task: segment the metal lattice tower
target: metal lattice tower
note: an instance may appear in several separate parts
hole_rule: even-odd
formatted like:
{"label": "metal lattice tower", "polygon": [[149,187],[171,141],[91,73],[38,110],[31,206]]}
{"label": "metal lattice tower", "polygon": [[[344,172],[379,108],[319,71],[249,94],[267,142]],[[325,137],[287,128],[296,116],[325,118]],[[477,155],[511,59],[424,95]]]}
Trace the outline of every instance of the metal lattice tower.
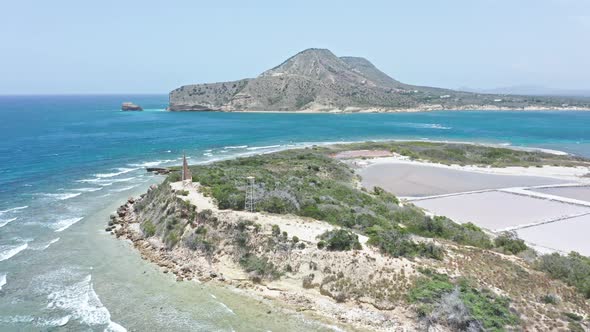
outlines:
{"label": "metal lattice tower", "polygon": [[248,184],[246,190],[245,206],[245,210],[250,212],[254,212],[255,205],[254,192],[255,177],[249,175],[246,179],[248,180]]}

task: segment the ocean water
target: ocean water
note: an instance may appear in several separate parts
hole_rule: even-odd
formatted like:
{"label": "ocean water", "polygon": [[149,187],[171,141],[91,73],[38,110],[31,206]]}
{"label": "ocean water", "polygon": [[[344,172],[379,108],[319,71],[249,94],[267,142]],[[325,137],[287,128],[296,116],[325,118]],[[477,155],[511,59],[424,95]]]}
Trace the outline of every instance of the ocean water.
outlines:
{"label": "ocean water", "polygon": [[[127,197],[140,194],[150,185],[163,179],[145,172],[145,166],[179,165],[183,151],[195,163],[318,143],[390,139],[474,141],[478,142],[553,149],[590,157],[590,112],[482,112],[476,111],[385,114],[290,114],[178,113],[166,112],[167,95],[117,95],[109,96],[0,96],[0,331],[79,330],[115,331],[132,330],[201,331],[333,330],[334,326],[313,317],[294,314],[286,317],[277,314],[271,304],[248,298],[233,292],[192,282],[175,283],[173,276],[163,274],[152,264],[144,262],[128,243],[115,239],[104,231],[108,217]],[[145,112],[120,112],[120,103],[129,100],[144,106]]]}

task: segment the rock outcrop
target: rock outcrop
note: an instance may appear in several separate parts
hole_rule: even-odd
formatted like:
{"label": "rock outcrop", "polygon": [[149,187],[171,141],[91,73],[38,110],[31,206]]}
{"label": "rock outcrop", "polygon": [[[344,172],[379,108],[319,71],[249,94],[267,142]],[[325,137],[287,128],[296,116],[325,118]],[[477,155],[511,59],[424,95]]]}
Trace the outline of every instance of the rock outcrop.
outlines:
{"label": "rock outcrop", "polygon": [[190,85],[186,85],[169,92],[169,110],[174,111],[346,111],[350,112],[363,111],[425,110],[442,109],[513,109],[531,107],[540,109],[549,108],[561,108],[565,102],[569,106],[590,107],[588,100],[572,100],[572,98],[511,96],[473,93],[404,84],[386,75],[366,59],[358,57],[338,57],[326,49],[307,49],[291,57],[281,64],[264,72],[255,78],[229,82]]}
{"label": "rock outcrop", "polygon": [[131,102],[123,102],[121,108],[122,111],[143,111],[143,108],[140,106]]}

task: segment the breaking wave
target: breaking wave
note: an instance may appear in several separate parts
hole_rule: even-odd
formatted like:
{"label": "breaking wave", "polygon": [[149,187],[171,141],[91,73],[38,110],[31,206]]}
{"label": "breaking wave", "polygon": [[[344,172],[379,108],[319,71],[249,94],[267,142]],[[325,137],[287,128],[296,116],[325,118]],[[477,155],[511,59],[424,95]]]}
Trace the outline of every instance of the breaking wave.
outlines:
{"label": "breaking wave", "polygon": [[160,160],[148,162],[138,163],[132,164],[128,164],[128,166],[135,167],[153,167],[166,163],[170,163],[176,161],[174,160],[166,159],[164,160]]}
{"label": "breaking wave", "polygon": [[59,236],[58,238],[53,239],[48,242],[44,244],[39,245],[29,248],[32,250],[38,251],[42,251],[48,248],[53,244],[59,241],[60,240]]}
{"label": "breaking wave", "polygon": [[2,215],[6,213],[7,213],[24,209],[28,208],[28,206],[20,206],[22,207],[17,207],[4,210],[0,210],[0,215]]}
{"label": "breaking wave", "polygon": [[2,290],[3,286],[6,285],[7,281],[7,274],[5,273],[0,273],[0,290]]}
{"label": "breaking wave", "polygon": [[116,170],[119,172],[109,173],[103,173],[95,174],[94,176],[97,178],[108,178],[117,176],[133,171],[139,169],[137,168],[117,168]]}
{"label": "breaking wave", "polygon": [[243,149],[248,147],[248,145],[242,145],[238,146],[226,146],[222,149]]}
{"label": "breaking wave", "polygon": [[269,146],[252,147],[248,147],[247,150],[256,150],[267,149],[278,148],[282,146],[280,145],[271,145]]}
{"label": "breaking wave", "polygon": [[0,246],[0,261],[4,261],[9,259],[16,255],[22,251],[28,248],[28,242],[27,242],[16,245],[8,245]]}
{"label": "breaking wave", "polygon": [[119,332],[126,331],[125,328],[111,320],[110,312],[102,303],[94,290],[91,280],[91,275],[87,275],[83,280],[68,286],[58,288],[53,290],[47,297],[49,301],[47,308],[63,310],[69,312],[71,317],[79,321],[83,324],[93,327],[106,326],[105,331],[114,331]]}
{"label": "breaking wave", "polygon": [[73,218],[69,218],[60,220],[51,225],[51,226],[55,231],[56,232],[61,232],[83,219],[83,217],[77,217]]}
{"label": "breaking wave", "polygon": [[53,198],[59,200],[65,200],[73,198],[81,195],[81,191],[77,193],[43,193],[37,194],[44,197],[46,197]]}
{"label": "breaking wave", "polygon": [[0,228],[7,225],[9,223],[18,219],[17,217],[13,217],[15,218],[5,219],[0,219]]}
{"label": "breaking wave", "polygon": [[134,188],[138,186],[139,185],[131,185],[133,186],[129,186],[115,189],[109,190],[112,192],[121,192],[129,190]]}
{"label": "breaking wave", "polygon": [[81,188],[73,189],[73,190],[81,192],[94,192],[103,189],[102,187],[90,187],[86,188]]}

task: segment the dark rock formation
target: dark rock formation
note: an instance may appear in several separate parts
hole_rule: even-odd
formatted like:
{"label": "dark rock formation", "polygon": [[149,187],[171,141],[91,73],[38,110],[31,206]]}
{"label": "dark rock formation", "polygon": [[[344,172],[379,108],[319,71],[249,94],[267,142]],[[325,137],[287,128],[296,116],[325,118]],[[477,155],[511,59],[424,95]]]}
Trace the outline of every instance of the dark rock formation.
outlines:
{"label": "dark rock formation", "polygon": [[143,108],[140,106],[131,102],[123,102],[121,108],[122,111],[143,111]]}
{"label": "dark rock formation", "polygon": [[149,172],[154,173],[161,175],[169,174],[171,171],[170,169],[166,168],[149,167],[145,169],[147,170],[145,171]]}

